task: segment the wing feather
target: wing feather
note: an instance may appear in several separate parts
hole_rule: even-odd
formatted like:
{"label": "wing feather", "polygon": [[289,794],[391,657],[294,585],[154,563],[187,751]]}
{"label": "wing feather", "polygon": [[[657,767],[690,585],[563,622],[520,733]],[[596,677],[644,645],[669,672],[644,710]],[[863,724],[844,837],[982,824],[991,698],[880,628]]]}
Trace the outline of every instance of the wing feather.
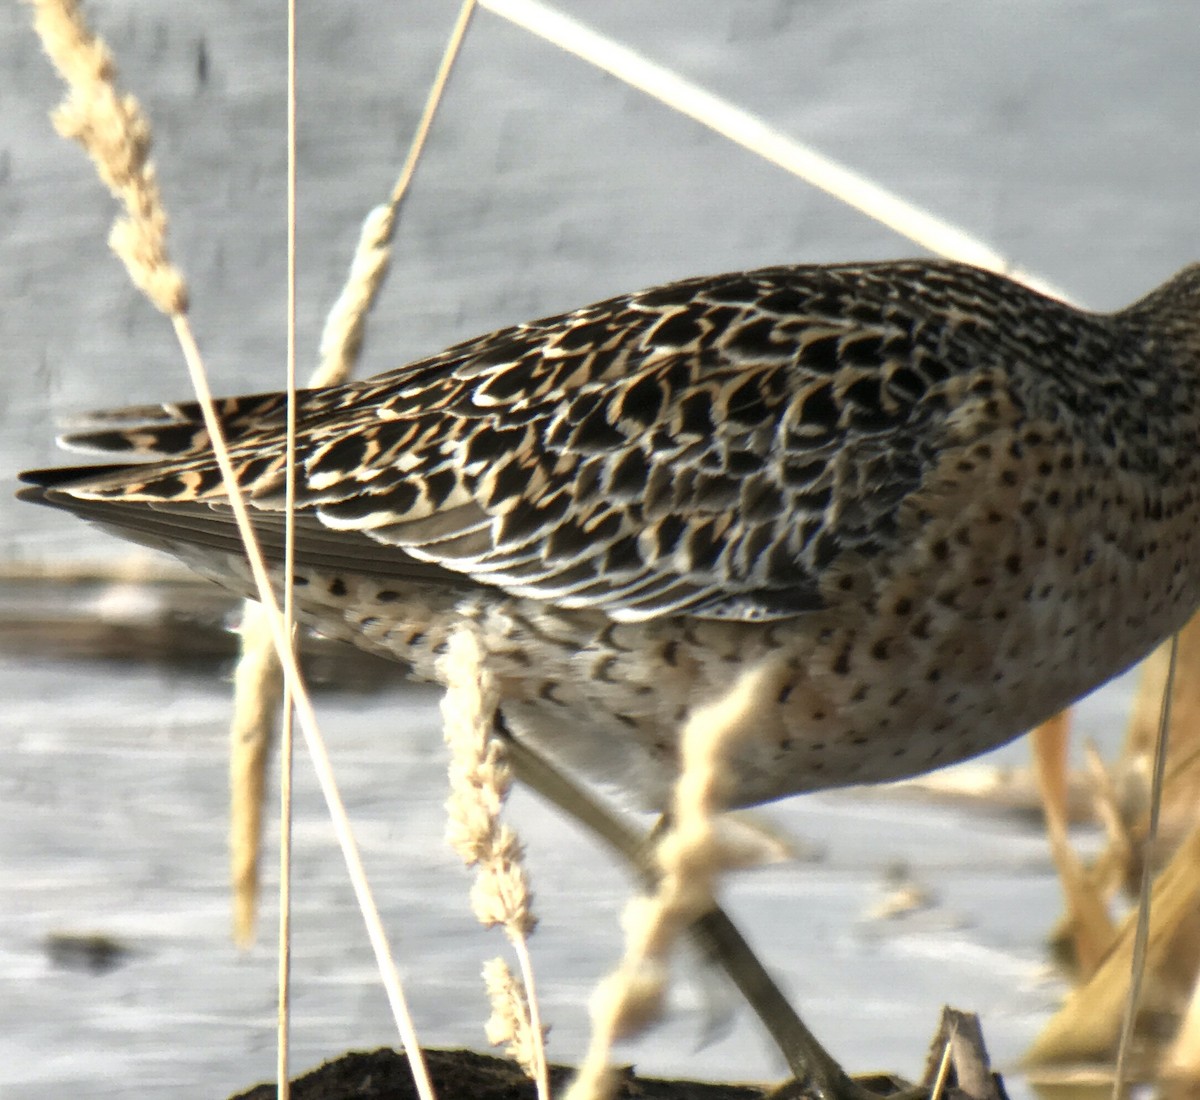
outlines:
{"label": "wing feather", "polygon": [[[597,608],[620,620],[679,614],[749,619],[788,617],[823,606],[831,563],[869,558],[895,543],[899,508],[937,462],[939,414],[955,376],[992,367],[997,351],[978,347],[979,317],[994,331],[1011,305],[1013,284],[960,264],[911,262],[878,265],[776,268],[680,282],[493,333],[373,379],[299,395],[297,498],[306,559],[386,574],[452,577],[569,607]],[[168,545],[173,541],[232,546],[231,517],[195,404],[104,413],[67,437],[69,443],[125,454],[170,456],[148,464],[33,474],[41,499]],[[275,538],[283,499],[283,396],[268,393],[220,403],[239,480],[268,536]],[[1065,309],[1028,291],[1033,308]]]}

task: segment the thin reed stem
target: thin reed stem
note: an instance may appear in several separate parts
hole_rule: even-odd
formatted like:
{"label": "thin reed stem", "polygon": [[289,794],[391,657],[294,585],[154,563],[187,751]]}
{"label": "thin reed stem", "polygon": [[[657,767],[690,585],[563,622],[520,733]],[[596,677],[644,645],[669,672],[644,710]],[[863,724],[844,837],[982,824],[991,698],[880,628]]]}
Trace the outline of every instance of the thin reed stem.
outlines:
{"label": "thin reed stem", "polygon": [[1145,841],[1138,901],[1138,914],[1131,963],[1130,986],[1119,1039],[1112,1094],[1113,1100],[1120,1100],[1124,1096],[1128,1062],[1140,1000],[1145,968],[1150,927],[1153,864],[1152,853],[1158,832],[1169,737],[1171,715],[1179,642],[1179,637],[1176,633],[1171,639],[1168,665],[1155,747],[1153,774],[1150,793],[1149,821]]}
{"label": "thin reed stem", "polygon": [[673,71],[538,0],[479,0],[480,6],[606,72],[863,213],[937,255],[966,262],[1001,273],[1066,301],[1067,294],[1038,276],[1018,268],[986,242],[889,191],[850,168],[801,143],[751,113],[693,83]]}
{"label": "thin reed stem", "polygon": [[327,316],[320,342],[320,364],[310,380],[310,386],[317,387],[339,384],[348,378],[359,355],[364,337],[367,315],[378,293],[391,259],[391,244],[400,208],[414,176],[451,74],[458,58],[472,17],[477,6],[476,0],[464,0],[452,28],[405,159],[387,202],[373,209],[365,220],[345,286]]}
{"label": "thin reed stem", "polygon": [[[287,249],[285,461],[285,529],[284,538],[283,615],[294,658],[296,637],[294,601],[296,472],[296,318],[297,146],[297,16],[295,0],[287,0],[287,202],[286,219]],[[289,1050],[290,1045],[291,963],[291,882],[293,814],[294,712],[292,692],[285,681],[282,697],[282,716],[280,742],[280,811],[278,967],[277,1094],[280,1100],[288,1100],[290,1093]]]}

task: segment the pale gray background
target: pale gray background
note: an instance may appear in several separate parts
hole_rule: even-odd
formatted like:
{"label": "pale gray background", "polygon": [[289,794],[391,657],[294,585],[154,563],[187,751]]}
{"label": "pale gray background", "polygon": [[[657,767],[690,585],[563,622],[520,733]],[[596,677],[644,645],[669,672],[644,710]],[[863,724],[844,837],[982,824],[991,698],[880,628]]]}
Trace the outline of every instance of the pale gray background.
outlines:
{"label": "pale gray background", "polygon": [[[1121,306],[1199,256],[1200,24],[1192,5],[1172,2],[869,0],[575,1],[561,6],[970,231],[1098,309]],[[273,959],[267,946],[241,958],[225,940],[224,684],[160,670],[33,658],[0,662],[0,898],[0,1094],[220,1096],[271,1073]],[[478,15],[404,215],[393,273],[372,322],[363,372],[380,370],[483,330],[676,276],[777,262],[881,258],[914,253],[906,241],[625,86],[482,12]],[[1011,1063],[1053,1007],[1061,990],[1047,975],[1040,940],[1059,903],[1043,841],[1035,828],[873,796],[846,794],[796,800],[772,811],[776,821],[827,848],[825,863],[760,872],[739,882],[732,901],[819,1033],[854,1066],[914,1070],[942,999],[981,1011],[997,1059]],[[54,461],[54,422],[72,411],[182,396],[188,389],[169,327],[128,285],[103,243],[113,210],[79,151],[54,137],[44,116],[60,89],[28,28],[24,5],[0,8],[0,331],[0,558],[114,560],[129,551],[76,523],[11,501],[14,470]],[[152,118],[175,255],[191,279],[196,327],[218,392],[275,388],[281,376],[284,269],[283,6],[212,1],[188,4],[104,0],[87,6]],[[478,960],[500,947],[464,916],[465,879],[440,843],[440,751],[433,694],[412,689],[384,699],[326,701],[321,711],[427,1042],[481,1044]],[[363,213],[389,190],[457,5],[425,3],[301,5],[300,350],[307,371],[323,314],[338,290]],[[295,1064],[394,1039],[338,859],[301,761]],[[556,1058],[575,1059],[583,1048],[585,990],[614,958],[623,878],[542,808],[520,802],[544,922],[535,945]],[[779,1068],[749,1021],[696,1053],[714,996],[684,987],[672,1025],[625,1054],[644,1070],[763,1077]],[[48,931],[101,929],[135,945],[131,963],[102,978],[51,967],[40,945]],[[864,921],[887,864],[906,858],[941,900],[933,912],[893,927]],[[1083,711],[1084,732],[1112,738],[1125,695],[1110,690]]]}

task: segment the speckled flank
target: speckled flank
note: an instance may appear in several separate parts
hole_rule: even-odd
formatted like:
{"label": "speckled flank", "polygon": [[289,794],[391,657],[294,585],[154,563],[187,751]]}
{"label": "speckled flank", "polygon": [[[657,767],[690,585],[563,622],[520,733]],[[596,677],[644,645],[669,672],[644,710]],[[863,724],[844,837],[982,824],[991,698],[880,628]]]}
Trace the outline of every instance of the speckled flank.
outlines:
{"label": "speckled flank", "polygon": [[[403,660],[426,679],[449,629],[465,616],[477,622],[502,688],[507,722],[552,754],[659,806],[674,772],[677,732],[691,709],[727,689],[742,669],[768,661],[774,671],[758,737],[736,760],[735,800],[746,804],[809,789],[912,775],[999,745],[1128,666],[1187,619],[1200,601],[1200,266],[1192,266],[1138,304],[1110,316],[1080,312],[991,274],[949,262],[781,268],[688,280],[490,334],[368,381],[303,395],[299,409],[298,605],[320,630]],[[238,592],[248,587],[229,511],[195,406],[175,405],[107,413],[70,442],[154,461],[30,474],[28,495],[174,553]],[[220,409],[268,552],[278,557],[282,519],[282,397],[269,395],[225,400]]]}

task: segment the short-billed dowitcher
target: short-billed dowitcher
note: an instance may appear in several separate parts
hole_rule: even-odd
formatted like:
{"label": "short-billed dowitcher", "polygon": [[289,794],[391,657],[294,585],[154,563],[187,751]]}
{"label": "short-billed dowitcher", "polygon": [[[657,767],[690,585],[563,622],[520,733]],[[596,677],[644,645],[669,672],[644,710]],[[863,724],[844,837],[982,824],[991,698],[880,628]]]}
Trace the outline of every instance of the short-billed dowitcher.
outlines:
{"label": "short-billed dowitcher", "polygon": [[[1127,667],[1186,621],[1200,603],[1200,265],[1191,266],[1138,303],[1110,315],[1082,312],[994,274],[951,262],[782,267],[685,280],[498,331],[368,380],[299,396],[295,606],[319,630],[400,660],[426,679],[451,628],[473,620],[501,687],[504,725],[544,753],[661,809],[676,771],[678,733],[691,711],[725,692],[744,669],[770,660],[774,672],[753,739],[740,744],[732,763],[731,801],[747,805],[806,790],[910,776],[1001,745]],[[72,511],[124,536],[168,551],[241,594],[251,592],[237,533],[196,405],[180,404],[103,414],[68,441],[123,456],[119,464],[29,472],[24,498]],[[276,393],[219,402],[238,474],[269,556],[279,563],[282,543],[284,401]]]}

